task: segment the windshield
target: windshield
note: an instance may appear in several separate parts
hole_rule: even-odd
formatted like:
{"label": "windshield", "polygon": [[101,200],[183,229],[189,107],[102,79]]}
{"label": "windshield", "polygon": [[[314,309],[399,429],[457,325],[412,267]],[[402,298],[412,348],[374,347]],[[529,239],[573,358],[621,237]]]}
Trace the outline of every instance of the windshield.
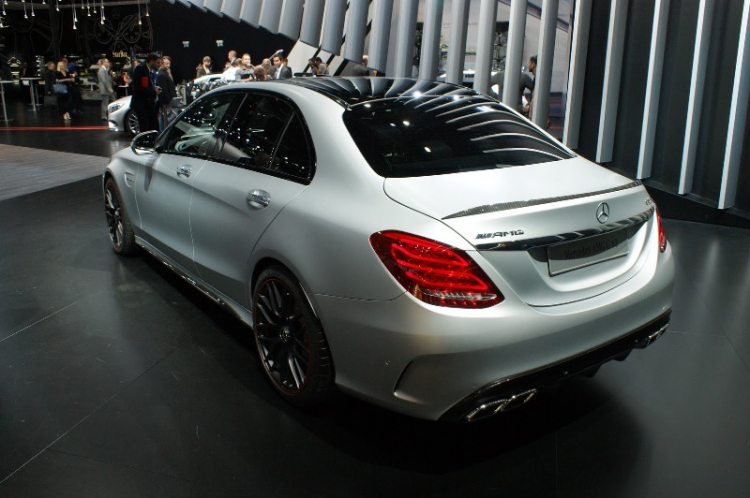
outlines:
{"label": "windshield", "polygon": [[500,168],[568,159],[574,156],[523,118],[497,102],[481,95],[445,95],[437,96],[423,95],[418,97],[385,99],[377,100],[352,106],[344,113],[344,122],[358,147],[373,169],[380,175],[386,177],[407,177],[436,175],[475,170]]}

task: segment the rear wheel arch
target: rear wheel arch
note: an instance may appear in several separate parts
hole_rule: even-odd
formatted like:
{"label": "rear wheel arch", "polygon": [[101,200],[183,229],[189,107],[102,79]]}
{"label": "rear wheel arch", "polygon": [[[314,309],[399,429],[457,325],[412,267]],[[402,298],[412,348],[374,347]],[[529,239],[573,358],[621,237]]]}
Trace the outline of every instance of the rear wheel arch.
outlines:
{"label": "rear wheel arch", "polygon": [[248,288],[249,296],[249,300],[252,306],[252,296],[259,277],[264,270],[273,266],[277,266],[283,268],[294,276],[307,300],[307,302],[316,318],[320,316],[319,315],[315,305],[309,297],[308,292],[308,288],[300,277],[298,273],[292,269],[289,265],[274,257],[267,256],[262,258],[256,263],[251,276]]}
{"label": "rear wheel arch", "polygon": [[289,268],[273,258],[265,258],[256,265],[252,280],[252,293],[253,331],[259,363],[267,378],[283,399],[297,406],[310,406],[324,403],[334,395],[335,370],[331,353],[323,328],[298,278]]}

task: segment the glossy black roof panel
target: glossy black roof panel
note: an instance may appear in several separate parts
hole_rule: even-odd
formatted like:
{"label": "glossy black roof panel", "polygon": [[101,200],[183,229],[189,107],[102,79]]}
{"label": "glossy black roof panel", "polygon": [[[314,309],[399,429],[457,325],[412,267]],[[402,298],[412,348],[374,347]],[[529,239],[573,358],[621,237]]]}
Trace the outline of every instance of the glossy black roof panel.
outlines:
{"label": "glossy black roof panel", "polygon": [[478,96],[483,95],[468,88],[452,84],[425,80],[405,79],[396,79],[380,77],[305,77],[285,80],[281,83],[304,87],[320,93],[340,102],[342,105],[349,106],[381,99],[405,98],[409,99],[422,96],[445,96],[449,95],[464,96]]}

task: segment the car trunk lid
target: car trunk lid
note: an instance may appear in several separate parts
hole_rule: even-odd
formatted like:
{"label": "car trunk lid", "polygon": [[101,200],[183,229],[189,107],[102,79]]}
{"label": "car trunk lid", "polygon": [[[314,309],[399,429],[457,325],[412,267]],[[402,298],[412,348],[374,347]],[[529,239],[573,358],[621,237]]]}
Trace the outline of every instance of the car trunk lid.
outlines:
{"label": "car trunk lid", "polygon": [[644,262],[647,253],[645,243],[653,210],[651,200],[642,185],[581,158],[517,167],[424,177],[390,178],[385,181],[384,191],[394,200],[446,224],[460,234],[478,250],[477,259],[484,266],[488,266],[526,303],[536,306],[549,306],[585,299],[605,292],[632,278]]}

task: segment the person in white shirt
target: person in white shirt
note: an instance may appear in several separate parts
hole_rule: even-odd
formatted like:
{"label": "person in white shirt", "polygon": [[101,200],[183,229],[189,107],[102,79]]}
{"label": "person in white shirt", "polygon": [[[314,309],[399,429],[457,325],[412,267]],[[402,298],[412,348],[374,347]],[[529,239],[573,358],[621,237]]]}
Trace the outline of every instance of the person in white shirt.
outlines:
{"label": "person in white shirt", "polygon": [[241,59],[235,58],[223,73],[221,77],[222,81],[229,83],[239,81],[240,77],[239,73],[242,69],[242,63]]}

